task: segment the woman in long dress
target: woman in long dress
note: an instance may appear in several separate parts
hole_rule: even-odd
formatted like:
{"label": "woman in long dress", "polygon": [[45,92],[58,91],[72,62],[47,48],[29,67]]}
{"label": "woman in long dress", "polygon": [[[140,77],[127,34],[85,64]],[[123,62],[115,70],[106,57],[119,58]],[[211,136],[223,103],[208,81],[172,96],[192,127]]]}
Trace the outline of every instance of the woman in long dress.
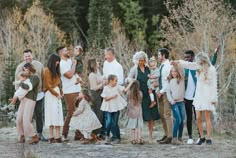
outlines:
{"label": "woman in long dress", "polygon": [[[149,96],[149,89],[147,84],[148,78],[149,80],[148,74],[150,74],[150,70],[148,66],[147,65],[148,59],[146,53],[142,51],[140,51],[135,54],[133,58],[133,61],[135,65],[131,69],[127,79],[128,81],[131,77],[131,79],[135,79],[139,81],[140,85],[140,89],[143,95],[142,100],[142,104],[143,120],[148,122],[149,132],[149,143],[153,142],[152,141],[152,135],[153,131],[154,121],[160,119],[160,116],[158,111],[158,107],[156,106],[150,108],[151,102],[151,100]],[[157,102],[155,91],[154,92],[154,97],[156,104]]]}
{"label": "woman in long dress", "polygon": [[[62,93],[60,77],[60,73],[59,66],[60,58],[57,54],[52,54],[49,58],[49,60],[47,66],[44,70],[44,81],[45,101],[45,126],[49,126],[49,142],[52,143],[61,143],[60,127],[63,126],[63,115],[62,104],[61,100],[63,93]],[[54,127],[56,132],[55,134],[55,138],[54,135]]]}

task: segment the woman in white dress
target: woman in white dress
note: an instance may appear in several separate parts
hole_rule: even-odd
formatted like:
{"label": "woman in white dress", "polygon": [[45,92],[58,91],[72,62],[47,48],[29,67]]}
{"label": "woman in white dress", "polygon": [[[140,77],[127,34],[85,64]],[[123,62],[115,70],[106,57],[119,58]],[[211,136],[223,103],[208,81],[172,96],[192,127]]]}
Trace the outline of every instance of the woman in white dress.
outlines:
{"label": "woman in white dress", "polygon": [[[63,115],[62,104],[61,100],[63,93],[62,93],[60,77],[60,73],[59,66],[60,58],[57,54],[52,54],[49,58],[48,64],[46,68],[44,70],[44,82],[45,102],[45,126],[49,126],[49,142],[52,143],[61,143],[60,127],[63,126],[64,121],[63,120]],[[54,127],[56,131],[55,138],[54,140]]]}
{"label": "woman in white dress", "polygon": [[83,92],[81,93],[79,93],[79,95],[78,99],[81,100],[79,103],[78,107],[73,114],[73,115],[70,122],[70,128],[73,130],[79,130],[84,136],[83,144],[85,144],[89,143],[90,137],[93,130],[101,128],[102,126],[94,112],[92,110],[89,103],[91,100],[90,96],[89,95],[88,90],[83,90]]}
{"label": "woman in white dress", "polygon": [[[206,141],[206,144],[210,145],[212,144],[211,137],[211,111],[215,109],[215,105],[217,101],[217,75],[215,67],[213,66],[212,65],[206,53],[198,53],[196,57],[196,62],[189,62],[181,60],[175,61],[172,62],[172,65],[179,64],[185,68],[195,70],[197,70],[197,82],[195,94],[193,101],[193,104],[196,110],[197,124],[200,134],[201,137],[197,143],[199,145],[200,145]],[[207,138],[206,140],[203,133],[202,120],[202,112],[204,112],[207,129]]]}

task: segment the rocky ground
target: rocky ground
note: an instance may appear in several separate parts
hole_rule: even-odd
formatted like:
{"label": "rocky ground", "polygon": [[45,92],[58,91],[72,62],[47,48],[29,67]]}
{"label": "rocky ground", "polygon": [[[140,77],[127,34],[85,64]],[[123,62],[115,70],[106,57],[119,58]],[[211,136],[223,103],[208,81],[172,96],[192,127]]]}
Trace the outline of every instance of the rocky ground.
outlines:
{"label": "rocky ground", "polygon": [[[184,137],[185,143],[184,145],[175,146],[173,145],[161,145],[156,143],[156,139],[162,136],[161,128],[159,131],[160,126],[158,129],[155,129],[154,136],[152,145],[147,143],[146,141],[144,145],[132,145],[128,139],[129,137],[129,130],[125,129],[121,129],[122,136],[122,140],[121,144],[115,145],[105,145],[101,142],[94,144],[83,145],[78,141],[73,141],[73,133],[70,133],[71,140],[67,143],[57,144],[50,144],[46,142],[40,142],[35,145],[30,145],[27,143],[22,144],[16,143],[16,128],[0,128],[0,157],[3,158],[64,158],[94,158],[92,157],[101,158],[157,158],[166,157],[197,158],[201,157],[208,158],[236,158],[236,142],[235,137],[229,137],[214,135],[213,140],[213,145],[206,145],[204,144],[200,146],[196,145],[186,145],[187,137]],[[148,139],[147,130],[145,127],[144,132],[144,139]],[[45,135],[47,135],[47,130],[45,130]]]}

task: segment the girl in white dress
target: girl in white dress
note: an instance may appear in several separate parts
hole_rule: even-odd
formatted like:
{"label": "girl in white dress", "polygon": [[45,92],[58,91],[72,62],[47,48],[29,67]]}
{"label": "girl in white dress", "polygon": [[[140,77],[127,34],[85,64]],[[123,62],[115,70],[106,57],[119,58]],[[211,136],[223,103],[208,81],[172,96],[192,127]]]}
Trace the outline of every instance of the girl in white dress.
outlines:
{"label": "girl in white dress", "polygon": [[83,134],[85,139],[84,140],[82,144],[84,144],[89,143],[91,132],[96,129],[101,128],[102,126],[94,112],[92,110],[89,103],[91,100],[88,90],[83,90],[81,94],[80,92],[79,95],[78,99],[81,100],[79,103],[78,107],[73,114],[73,115],[70,122],[70,128],[73,130],[79,130]]}
{"label": "girl in white dress", "polygon": [[[217,101],[217,75],[215,67],[213,66],[212,65],[206,53],[198,53],[196,57],[196,62],[189,62],[181,60],[172,62],[173,65],[178,64],[179,64],[185,68],[193,70],[197,70],[197,82],[195,94],[193,101],[193,104],[196,110],[197,124],[200,134],[201,137],[197,143],[199,145],[200,145],[206,141],[206,144],[210,145],[212,144],[211,137],[211,111],[215,109],[215,105]],[[204,112],[207,129],[207,138],[206,140],[203,134],[202,117],[202,112]]]}
{"label": "girl in white dress", "polygon": [[122,92],[126,92],[132,83],[132,81],[126,88],[117,84],[118,78],[117,80],[117,76],[113,75],[109,75],[108,78],[108,85],[104,87],[103,91],[101,95],[103,97],[103,101],[101,106],[101,110],[104,111],[105,115],[105,126],[106,132],[105,144],[110,144],[110,135],[111,127],[114,127],[115,131],[113,134],[113,137],[117,139],[112,141],[113,144],[116,144],[120,142],[120,136],[118,123],[119,117],[119,111],[123,109],[127,106],[127,103],[124,98],[122,98],[121,94]]}

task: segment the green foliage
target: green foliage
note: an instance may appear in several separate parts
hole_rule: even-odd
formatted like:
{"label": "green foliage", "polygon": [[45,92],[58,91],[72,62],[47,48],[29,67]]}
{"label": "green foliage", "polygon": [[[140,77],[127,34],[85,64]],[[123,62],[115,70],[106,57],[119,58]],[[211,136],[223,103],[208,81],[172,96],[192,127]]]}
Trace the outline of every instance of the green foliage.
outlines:
{"label": "green foliage", "polygon": [[123,13],[123,25],[125,29],[126,33],[131,41],[135,41],[136,43],[140,45],[145,46],[145,42],[146,34],[145,32],[147,27],[147,21],[144,17],[143,13],[141,12],[142,10],[142,8],[137,0],[123,0],[123,1],[119,3]]}
{"label": "green foliage", "polygon": [[96,46],[100,48],[104,48],[106,45],[107,40],[109,39],[111,35],[112,25],[112,13],[111,0],[90,0],[88,17],[89,27],[88,33],[89,39],[89,45]]}
{"label": "green foliage", "polygon": [[10,102],[8,100],[10,97],[11,99],[13,95],[15,90],[13,85],[15,72],[16,66],[13,50],[10,50],[8,56],[5,60],[6,60],[5,63],[5,71],[3,73],[3,79],[4,91],[3,95],[1,99],[2,99],[2,102],[6,103]]}
{"label": "green foliage", "polygon": [[151,52],[155,52],[160,46],[160,42],[163,37],[162,32],[159,27],[158,24],[159,26],[160,20],[160,16],[158,15],[153,15],[152,18],[152,26],[154,29],[153,28],[150,34],[148,39],[148,43],[150,47],[149,47],[151,51]]}

